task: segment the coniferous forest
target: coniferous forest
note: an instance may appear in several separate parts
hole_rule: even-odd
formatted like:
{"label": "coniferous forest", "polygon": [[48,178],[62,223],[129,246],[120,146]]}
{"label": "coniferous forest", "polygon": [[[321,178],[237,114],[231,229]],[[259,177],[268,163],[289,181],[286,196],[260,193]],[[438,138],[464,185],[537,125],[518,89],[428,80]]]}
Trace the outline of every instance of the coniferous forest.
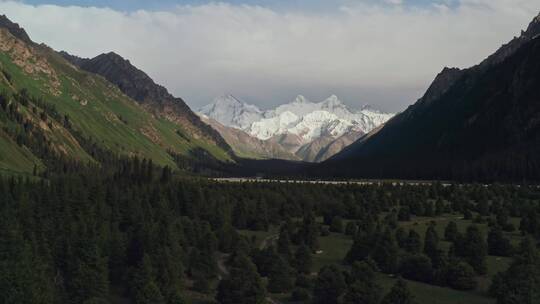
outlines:
{"label": "coniferous forest", "polygon": [[[540,237],[540,189],[536,186],[422,184],[345,184],[337,185],[257,182],[235,183],[218,182],[179,175],[167,167],[159,167],[144,159],[114,158],[105,166],[79,165],[57,159],[55,168],[28,177],[4,177],[0,183],[0,257],[0,292],[4,303],[260,303],[279,301],[285,303],[416,303],[425,296],[411,290],[431,286],[463,295],[473,295],[490,303],[539,303],[540,262],[537,244]],[[336,240],[344,244],[331,259],[325,255]]]}

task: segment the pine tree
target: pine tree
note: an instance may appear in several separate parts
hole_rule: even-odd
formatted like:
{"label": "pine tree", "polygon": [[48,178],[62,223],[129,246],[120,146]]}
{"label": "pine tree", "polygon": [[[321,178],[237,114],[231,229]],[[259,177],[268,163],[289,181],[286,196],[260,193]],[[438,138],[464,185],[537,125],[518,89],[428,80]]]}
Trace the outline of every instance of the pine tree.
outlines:
{"label": "pine tree", "polygon": [[407,252],[411,253],[416,254],[421,252],[422,244],[420,235],[415,231],[416,230],[411,229],[406,240],[405,246],[404,248]]}
{"label": "pine tree", "polygon": [[287,292],[291,290],[294,284],[291,268],[287,262],[283,257],[278,257],[277,261],[272,266],[269,273],[268,278],[268,291],[275,293],[282,293]]}
{"label": "pine tree", "polygon": [[286,226],[282,226],[277,243],[277,252],[288,261],[292,261],[293,256],[292,249],[292,243],[291,243],[287,227]]}
{"label": "pine tree", "polygon": [[471,290],[476,288],[477,284],[474,278],[475,274],[473,268],[468,264],[455,259],[451,260],[446,270],[446,283],[451,287],[458,290]]}
{"label": "pine tree", "polygon": [[467,228],[467,232],[465,236],[464,245],[462,255],[465,259],[474,269],[478,274],[485,274],[487,271],[487,243],[477,225],[472,225]]}
{"label": "pine tree", "polygon": [[518,253],[514,259],[514,261],[507,271],[498,274],[494,279],[490,289],[490,293],[497,298],[497,304],[511,304],[516,303],[531,304],[540,303],[540,256],[533,240],[527,237],[521,243]]}
{"label": "pine tree", "polygon": [[160,289],[156,281],[153,267],[149,256],[145,255],[142,260],[135,274],[133,281],[132,293],[134,302],[137,304],[158,304],[165,303],[165,299],[161,293]]}
{"label": "pine tree", "polygon": [[313,266],[313,263],[311,251],[306,245],[302,244],[297,250],[295,254],[295,264],[296,268],[299,273],[310,274]]}
{"label": "pine tree", "polygon": [[405,281],[401,279],[399,279],[392,288],[390,292],[384,297],[381,303],[384,304],[415,304],[416,302]]}
{"label": "pine tree", "polygon": [[316,221],[315,215],[311,212],[309,212],[303,217],[302,227],[299,232],[301,239],[303,239],[304,243],[310,248],[312,252],[316,252],[319,248],[319,239],[318,241],[319,233],[319,227]]}
{"label": "pine tree", "polygon": [[457,225],[454,221],[450,221],[447,225],[445,229],[445,240],[451,242],[455,241],[458,233],[458,229]]}
{"label": "pine tree", "polygon": [[367,262],[355,262],[352,266],[350,277],[352,281],[347,289],[342,302],[344,304],[354,304],[358,303],[369,304],[378,304],[382,295],[382,289],[376,282],[374,267]]}
{"label": "pine tree", "polygon": [[426,231],[424,243],[424,248],[423,252],[429,257],[433,260],[436,256],[438,251],[438,246],[439,238],[437,233],[433,224],[430,224],[427,230]]}
{"label": "pine tree", "polygon": [[432,263],[430,258],[424,255],[417,254],[415,255],[409,255],[403,258],[400,268],[400,272],[404,278],[417,281],[424,282],[428,283],[432,281],[433,277],[433,270]]}
{"label": "pine tree", "polygon": [[513,249],[509,239],[504,237],[502,229],[498,225],[491,228],[488,235],[488,251],[489,255],[500,256],[505,256],[507,257],[512,255]]}
{"label": "pine tree", "polygon": [[359,232],[356,236],[353,243],[351,247],[347,253],[345,258],[345,262],[351,264],[356,261],[361,261],[365,259],[369,256],[373,249],[373,245],[372,238],[368,234],[363,232]]}
{"label": "pine tree", "polygon": [[388,273],[393,273],[397,271],[398,257],[399,249],[390,230],[391,229],[386,229],[381,238],[377,240],[376,244],[371,255],[376,262],[378,266],[383,272]]}
{"label": "pine tree", "polygon": [[331,265],[330,266],[326,266],[320,271],[316,281],[313,293],[314,295],[314,302],[321,304],[337,304],[339,298],[345,290],[346,286],[345,279],[340,269],[337,266]]}
{"label": "pine tree", "polygon": [[230,271],[230,275],[226,278],[220,281],[216,297],[217,301],[222,304],[259,304],[264,302],[266,292],[261,278],[257,272],[255,265],[244,255],[241,254],[236,258]]}
{"label": "pine tree", "polygon": [[344,229],[343,221],[340,216],[337,216],[333,217],[330,227],[330,231],[332,232],[339,233],[343,233]]}

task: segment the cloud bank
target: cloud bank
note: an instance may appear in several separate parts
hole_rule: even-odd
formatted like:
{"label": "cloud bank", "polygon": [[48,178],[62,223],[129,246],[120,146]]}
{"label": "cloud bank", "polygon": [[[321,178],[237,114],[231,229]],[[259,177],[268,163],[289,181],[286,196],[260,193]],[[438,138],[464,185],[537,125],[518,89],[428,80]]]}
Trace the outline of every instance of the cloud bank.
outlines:
{"label": "cloud bank", "polygon": [[540,10],[539,0],[474,0],[446,1],[420,6],[408,6],[406,1],[392,1],[395,5],[360,0],[354,5],[342,6],[328,12],[304,13],[297,11],[279,11],[258,6],[217,3],[189,6],[179,6],[167,11],[149,11],[141,10],[127,13],[105,8],[64,7],[52,5],[31,6],[22,2],[0,1],[0,11],[23,26],[34,40],[80,56],[92,57],[104,52],[114,51],[129,59],[176,95],[182,97],[194,108],[208,103],[217,95],[232,93],[245,100],[265,107],[288,101],[300,93],[316,100],[335,93],[351,105],[371,104],[386,110],[397,111],[414,102],[423,92],[437,73],[445,66],[467,67],[477,63],[520,32]]}

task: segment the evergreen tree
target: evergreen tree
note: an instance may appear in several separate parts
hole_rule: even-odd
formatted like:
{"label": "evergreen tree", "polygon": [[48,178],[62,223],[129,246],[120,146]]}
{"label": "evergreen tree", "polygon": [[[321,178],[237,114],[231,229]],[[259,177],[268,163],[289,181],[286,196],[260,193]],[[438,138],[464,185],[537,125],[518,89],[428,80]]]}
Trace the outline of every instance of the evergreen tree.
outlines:
{"label": "evergreen tree", "polygon": [[512,264],[507,271],[498,274],[494,279],[490,289],[490,293],[497,298],[497,304],[508,304],[519,303],[527,304],[540,303],[540,256],[536,247],[531,239],[527,237],[521,242],[519,251]]}
{"label": "evergreen tree", "polygon": [[253,261],[257,268],[260,275],[264,277],[268,276],[274,267],[277,262],[278,264],[280,257],[276,252],[273,246],[269,246],[261,250],[255,249],[252,255]]}
{"label": "evergreen tree", "polygon": [[477,284],[474,278],[475,273],[472,267],[466,263],[462,262],[458,260],[452,260],[449,264],[446,270],[446,281],[449,286],[455,289],[460,290],[470,290],[475,289]]}
{"label": "evergreen tree", "polygon": [[454,221],[450,221],[446,227],[445,230],[445,240],[451,242],[455,241],[456,237],[458,233],[458,229],[457,225]]}
{"label": "evergreen tree", "polygon": [[346,224],[345,233],[346,235],[351,236],[355,236],[358,230],[356,223],[355,223],[351,221]]}
{"label": "evergreen tree", "polygon": [[340,297],[345,290],[346,286],[345,279],[340,269],[337,266],[331,265],[323,267],[319,273],[316,281],[313,293],[315,303],[326,304],[337,304]]}
{"label": "evergreen tree", "polygon": [[292,261],[293,256],[292,249],[292,243],[291,243],[287,227],[286,226],[282,226],[277,243],[277,252],[288,261]]}
{"label": "evergreen tree", "polygon": [[350,273],[351,282],[343,298],[342,304],[352,304],[356,303],[375,304],[379,303],[382,295],[382,291],[381,287],[377,285],[373,266],[366,262],[355,262],[352,266],[351,275]]}
{"label": "evergreen tree", "polygon": [[404,249],[408,252],[413,254],[417,254],[421,252],[422,244],[420,235],[415,231],[411,228],[407,237]]}
{"label": "evergreen tree", "polygon": [[509,239],[504,237],[502,229],[498,225],[491,228],[488,235],[488,251],[489,255],[500,256],[505,256],[507,257],[512,255],[513,249]]}
{"label": "evergreen tree", "polygon": [[237,256],[230,271],[230,273],[228,277],[220,281],[217,292],[216,301],[222,304],[257,304],[264,303],[266,291],[261,278],[257,272],[255,265],[245,256],[245,255],[241,255]]}
{"label": "evergreen tree", "polygon": [[298,272],[306,274],[310,274],[312,269],[313,265],[312,255],[310,250],[307,246],[302,244],[297,250],[295,254],[295,265]]}
{"label": "evergreen tree", "polygon": [[311,212],[309,212],[303,217],[302,227],[299,231],[300,237],[306,245],[310,248],[312,252],[316,252],[319,248],[319,239],[318,241],[319,233],[319,227],[316,221],[315,215]]}
{"label": "evergreen tree", "polygon": [[387,295],[383,299],[381,303],[384,304],[412,304],[416,303],[412,294],[409,290],[407,285],[405,281],[399,278],[398,280]]}
{"label": "evergreen tree", "polygon": [[401,221],[410,221],[411,215],[410,208],[407,206],[403,206],[399,209],[398,216],[398,220]]}
{"label": "evergreen tree", "polygon": [[405,249],[407,244],[408,232],[402,227],[398,227],[395,232],[395,238],[397,243],[400,248]]}
{"label": "evergreen tree", "polygon": [[424,251],[423,249],[424,254],[425,254],[432,259],[437,255],[439,238],[437,233],[433,224],[430,224],[427,230],[426,231],[424,243]]}
{"label": "evergreen tree", "polygon": [[372,238],[368,234],[363,232],[359,232],[356,236],[353,243],[351,247],[347,253],[345,258],[345,262],[351,264],[356,261],[361,261],[367,258],[370,254],[373,249],[373,245]]}
{"label": "evergreen tree", "polygon": [[412,280],[424,282],[428,283],[432,281],[433,273],[433,269],[432,264],[430,258],[424,255],[416,254],[418,255],[410,255],[405,257],[401,263],[400,272],[404,278]]}
{"label": "evergreen tree", "polygon": [[386,229],[381,238],[378,240],[372,253],[372,257],[376,262],[379,268],[384,272],[389,273],[393,273],[397,270],[398,258],[399,249],[396,243],[390,230]]}
{"label": "evergreen tree", "polygon": [[280,256],[274,264],[273,264],[268,276],[268,291],[275,293],[282,293],[287,292],[291,290],[294,284],[292,273],[289,265],[285,259]]}
{"label": "evergreen tree", "polygon": [[342,233],[344,232],[344,228],[343,221],[340,216],[336,216],[334,217],[333,218],[330,227],[330,231],[333,232],[338,233]]}
{"label": "evergreen tree", "polygon": [[161,293],[160,289],[156,281],[152,264],[150,259],[146,254],[135,274],[133,281],[133,289],[132,293],[134,302],[138,304],[156,304],[165,303],[165,299]]}
{"label": "evergreen tree", "polygon": [[477,225],[472,225],[467,228],[467,232],[465,236],[463,247],[463,252],[461,252],[461,256],[471,265],[478,274],[485,274],[487,271],[487,246],[486,241],[482,235],[481,231],[479,229]]}

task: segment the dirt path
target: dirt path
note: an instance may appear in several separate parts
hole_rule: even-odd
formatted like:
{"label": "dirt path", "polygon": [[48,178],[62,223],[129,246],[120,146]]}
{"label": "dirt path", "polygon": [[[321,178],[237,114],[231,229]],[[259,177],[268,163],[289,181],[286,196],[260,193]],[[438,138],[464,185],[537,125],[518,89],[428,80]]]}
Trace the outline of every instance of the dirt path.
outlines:
{"label": "dirt path", "polygon": [[219,253],[217,259],[217,264],[220,274],[218,274],[218,280],[222,280],[224,276],[230,275],[229,274],[229,272],[225,264],[230,255],[229,254]]}

